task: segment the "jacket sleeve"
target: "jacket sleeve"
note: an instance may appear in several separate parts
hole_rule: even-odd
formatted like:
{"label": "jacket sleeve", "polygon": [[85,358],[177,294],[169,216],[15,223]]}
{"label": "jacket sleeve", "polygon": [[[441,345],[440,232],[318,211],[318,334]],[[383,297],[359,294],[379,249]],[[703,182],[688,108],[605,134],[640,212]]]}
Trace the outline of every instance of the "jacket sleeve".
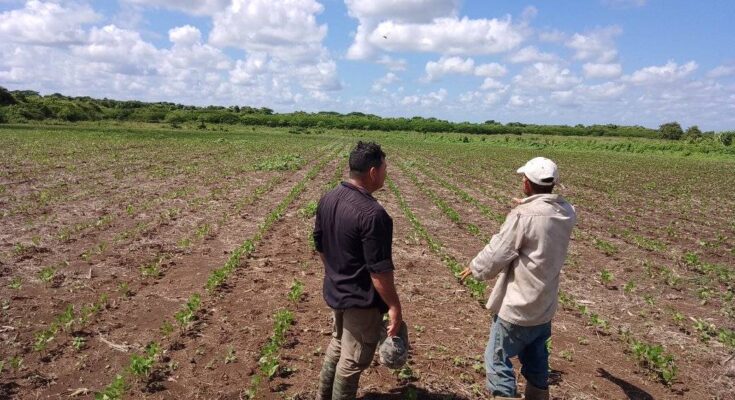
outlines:
{"label": "jacket sleeve", "polygon": [[488,280],[495,277],[515,260],[519,255],[518,250],[522,243],[522,230],[520,216],[517,214],[510,214],[502,226],[498,234],[494,235],[491,239],[490,243],[471,261],[470,266],[474,277],[479,280]]}

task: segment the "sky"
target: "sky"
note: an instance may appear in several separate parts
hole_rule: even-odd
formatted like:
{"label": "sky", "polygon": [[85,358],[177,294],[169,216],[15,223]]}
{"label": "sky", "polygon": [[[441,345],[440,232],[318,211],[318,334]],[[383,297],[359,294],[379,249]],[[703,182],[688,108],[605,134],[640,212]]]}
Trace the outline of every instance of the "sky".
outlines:
{"label": "sky", "polygon": [[530,2],[514,0],[193,0],[24,1],[0,0],[0,87],[69,95],[175,102],[181,104],[268,107],[280,112],[301,111],[365,112],[387,117],[433,117],[455,121],[487,121],[556,124],[603,124],[640,125],[653,128],[670,121],[714,131],[735,130],[735,2],[728,0],[567,0]]}

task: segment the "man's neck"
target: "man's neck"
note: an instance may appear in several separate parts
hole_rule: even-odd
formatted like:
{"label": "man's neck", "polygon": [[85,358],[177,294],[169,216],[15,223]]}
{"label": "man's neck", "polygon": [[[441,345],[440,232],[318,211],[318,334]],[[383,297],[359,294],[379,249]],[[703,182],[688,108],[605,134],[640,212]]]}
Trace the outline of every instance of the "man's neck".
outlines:
{"label": "man's neck", "polygon": [[366,191],[371,194],[372,194],[372,192],[362,180],[358,180],[353,178],[349,178],[348,181],[351,184]]}

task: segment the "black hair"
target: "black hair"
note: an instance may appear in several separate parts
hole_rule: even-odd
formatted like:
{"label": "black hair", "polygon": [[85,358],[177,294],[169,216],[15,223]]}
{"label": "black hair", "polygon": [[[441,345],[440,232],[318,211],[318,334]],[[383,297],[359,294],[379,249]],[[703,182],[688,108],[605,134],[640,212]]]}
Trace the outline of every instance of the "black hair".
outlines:
{"label": "black hair", "polygon": [[381,149],[380,145],[374,142],[368,142],[358,141],[358,142],[354,149],[350,153],[349,159],[350,175],[361,175],[367,172],[370,168],[374,167],[377,168],[381,166],[385,158],[385,154]]}
{"label": "black hair", "polygon": [[[553,184],[547,186],[539,185],[533,182],[529,179],[528,180],[528,181],[534,194],[548,194],[552,193],[554,186]],[[549,178],[552,179],[553,181],[553,178]]]}

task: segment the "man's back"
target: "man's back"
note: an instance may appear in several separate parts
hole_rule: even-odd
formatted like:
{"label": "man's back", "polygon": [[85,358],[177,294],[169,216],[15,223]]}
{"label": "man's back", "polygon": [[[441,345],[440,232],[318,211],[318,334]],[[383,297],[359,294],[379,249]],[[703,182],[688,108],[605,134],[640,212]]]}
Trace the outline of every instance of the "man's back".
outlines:
{"label": "man's back", "polygon": [[392,221],[381,205],[366,191],[345,181],[328,193],[320,200],[317,212],[314,236],[317,250],[323,254],[325,259],[324,298],[329,306],[335,309],[379,307],[385,313],[387,307],[375,290],[369,274],[394,270],[391,255]]}
{"label": "man's back", "polygon": [[559,284],[559,275],[567,253],[571,232],[576,220],[576,214],[571,204],[557,194],[540,194],[525,198],[520,205],[510,212],[499,232],[472,263],[480,265],[489,265],[499,276],[486,307],[507,321],[522,326],[530,326],[542,324],[551,320],[556,310]]}

